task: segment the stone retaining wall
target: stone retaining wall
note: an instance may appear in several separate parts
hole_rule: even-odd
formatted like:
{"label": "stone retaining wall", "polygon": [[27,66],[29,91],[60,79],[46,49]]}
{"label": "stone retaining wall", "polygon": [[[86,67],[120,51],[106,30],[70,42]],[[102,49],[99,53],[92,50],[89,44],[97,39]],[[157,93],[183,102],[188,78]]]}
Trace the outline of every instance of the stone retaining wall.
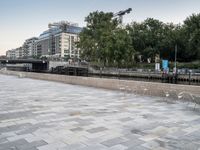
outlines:
{"label": "stone retaining wall", "polygon": [[173,98],[177,99],[181,97],[180,95],[190,97],[194,95],[200,96],[200,86],[182,85],[171,84],[161,83],[148,82],[138,81],[123,80],[115,79],[94,78],[90,77],[83,77],[73,76],[59,75],[51,74],[37,73],[27,72],[7,71],[0,71],[0,73],[8,75],[15,75],[21,77],[26,77],[36,79],[53,81],[60,82],[68,84],[80,85],[106,89],[115,90],[119,90],[129,92],[133,92],[137,94],[166,97]]}

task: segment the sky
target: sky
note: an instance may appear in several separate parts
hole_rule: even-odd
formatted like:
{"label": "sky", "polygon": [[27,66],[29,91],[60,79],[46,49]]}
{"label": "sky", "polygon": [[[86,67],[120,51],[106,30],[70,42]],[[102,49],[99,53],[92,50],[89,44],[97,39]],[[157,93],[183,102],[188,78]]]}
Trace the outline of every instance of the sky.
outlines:
{"label": "sky", "polygon": [[124,17],[124,22],[129,23],[133,21],[136,21],[140,22],[150,17],[165,22],[182,23],[189,16],[194,13],[200,13],[200,0],[0,0],[0,55],[4,55],[7,50],[15,48],[20,47],[26,39],[33,37],[38,36],[44,31],[48,29],[48,23],[53,22],[57,22],[63,20],[74,22],[78,23],[80,27],[85,26],[84,18],[90,13],[97,10],[107,12],[117,12],[128,8],[132,8],[134,10],[132,12]]}

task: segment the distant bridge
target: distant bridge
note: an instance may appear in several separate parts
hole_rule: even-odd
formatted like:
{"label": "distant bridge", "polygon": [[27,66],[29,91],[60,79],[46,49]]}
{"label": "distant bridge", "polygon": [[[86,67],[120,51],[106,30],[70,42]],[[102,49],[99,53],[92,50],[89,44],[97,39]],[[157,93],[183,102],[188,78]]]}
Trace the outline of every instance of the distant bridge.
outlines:
{"label": "distant bridge", "polygon": [[48,67],[49,61],[42,60],[32,59],[0,59],[0,63],[3,64],[32,64],[32,71],[43,71],[48,69]]}

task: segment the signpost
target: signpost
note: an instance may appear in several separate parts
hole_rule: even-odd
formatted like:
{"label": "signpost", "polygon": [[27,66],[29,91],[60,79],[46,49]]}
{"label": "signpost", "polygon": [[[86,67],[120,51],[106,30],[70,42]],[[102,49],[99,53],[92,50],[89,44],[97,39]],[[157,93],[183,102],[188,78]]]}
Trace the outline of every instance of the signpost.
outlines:
{"label": "signpost", "polygon": [[167,60],[162,60],[162,66],[163,70],[168,72],[169,70],[169,61]]}

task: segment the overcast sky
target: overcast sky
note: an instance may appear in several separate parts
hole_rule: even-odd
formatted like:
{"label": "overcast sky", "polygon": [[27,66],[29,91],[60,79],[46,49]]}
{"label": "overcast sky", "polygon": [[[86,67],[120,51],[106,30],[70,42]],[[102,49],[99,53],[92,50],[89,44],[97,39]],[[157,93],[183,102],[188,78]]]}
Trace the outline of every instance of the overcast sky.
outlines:
{"label": "overcast sky", "polygon": [[132,21],[142,21],[149,17],[161,20],[161,21],[166,22],[182,23],[185,18],[193,13],[200,13],[200,0],[0,0],[0,55],[5,54],[6,50],[18,47],[22,45],[25,39],[35,36],[39,36],[39,34],[48,28],[48,23],[53,22],[64,20],[75,22],[79,23],[80,26],[85,26],[84,19],[89,13],[97,10],[101,11],[110,12],[117,12],[131,7],[133,10],[131,14],[124,16],[124,22],[129,23]]}

